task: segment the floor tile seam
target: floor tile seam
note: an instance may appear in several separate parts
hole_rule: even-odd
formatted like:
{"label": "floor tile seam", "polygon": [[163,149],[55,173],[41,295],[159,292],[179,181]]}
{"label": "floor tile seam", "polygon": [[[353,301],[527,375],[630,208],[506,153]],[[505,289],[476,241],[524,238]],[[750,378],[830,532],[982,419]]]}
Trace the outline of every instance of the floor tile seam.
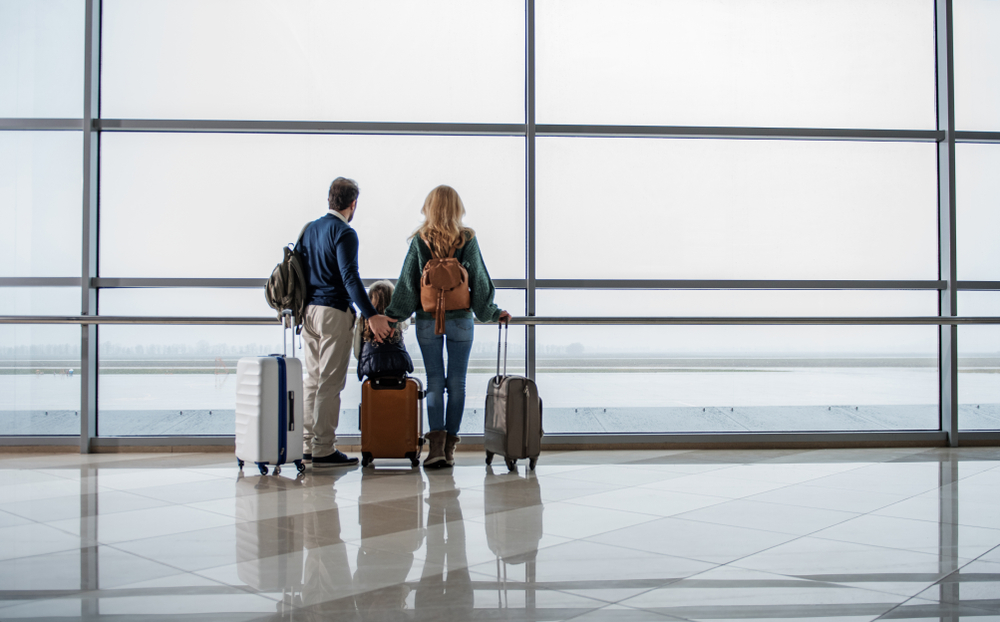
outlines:
{"label": "floor tile seam", "polygon": [[[747,568],[740,566],[733,566],[733,564],[738,559],[733,562],[727,562],[718,566],[718,568],[730,568],[742,571],[769,575],[802,582],[804,586],[810,584],[817,586],[828,588],[842,589],[896,597],[904,600],[912,597],[897,593],[831,581],[826,581],[809,578],[808,576],[794,575],[759,569]],[[758,553],[755,553],[739,559],[745,559]]]}
{"label": "floor tile seam", "polygon": [[[601,494],[605,494],[625,489],[615,489],[617,490],[608,491],[561,500],[541,504],[541,505],[554,504],[566,504],[591,509],[598,508],[624,512],[646,516],[653,516],[659,518],[668,518],[676,515],[665,515],[611,507],[590,505],[579,502],[584,498]],[[707,505],[696,509],[702,509],[733,501],[740,500],[727,497],[718,497],[693,493],[679,493],[682,494],[706,498],[707,499],[718,499],[718,502]],[[657,491],[667,493],[674,491]],[[684,510],[687,511],[695,511],[693,510]]]}
{"label": "floor tile seam", "polygon": [[[20,515],[6,510],[0,509],[0,511],[13,517],[28,521],[34,524],[45,524],[44,522],[25,516]],[[23,526],[25,525],[9,525],[8,527],[16,527]],[[2,527],[1,529],[6,529],[7,527]]]}
{"label": "floor tile seam", "polygon": [[[920,598],[919,594],[911,597],[897,605],[877,618],[879,620],[884,619],[885,616],[912,603],[916,604],[931,605],[936,605],[949,604],[936,600]],[[956,605],[965,609],[970,609],[987,614],[998,614],[996,610],[985,609],[972,605],[966,604],[960,600]],[[919,592],[922,593],[931,587],[938,584],[937,582]]]}
{"label": "floor tile seam", "polygon": [[[919,555],[932,556],[935,560],[939,560],[939,555],[935,553],[905,548],[894,547],[882,545],[848,541],[814,535],[808,537],[829,542],[835,542],[841,544],[847,544],[900,552],[906,552]],[[954,558],[959,561],[964,566],[978,558],[960,557]]]}
{"label": "floor tile seam", "polygon": [[876,514],[873,512],[880,512],[888,508],[882,508],[871,512],[865,513],[864,516],[872,516],[878,518],[883,518],[903,520],[908,520],[925,523],[930,523],[938,525],[946,524],[958,527],[965,527],[975,529],[991,530],[1000,532],[1000,522],[996,527],[979,525],[961,522],[961,516],[958,522],[953,522],[921,518],[915,518],[911,516],[896,516],[888,514]]}
{"label": "floor tile seam", "polygon": [[1000,561],[995,561],[980,559],[986,556],[995,551],[1000,552],[1000,544],[997,546],[992,548],[982,554],[973,560],[971,561],[997,565],[1000,569]]}
{"label": "floor tile seam", "polygon": [[[901,499],[896,500],[863,513],[864,514],[870,514],[896,504],[904,502],[929,493],[935,490],[939,490],[939,488],[932,488],[932,489],[917,493],[912,494]],[[841,492],[858,492],[855,490],[844,488],[836,488],[806,485],[812,488],[818,488],[822,490],[831,490]],[[862,491],[878,495],[892,495],[895,493],[886,493],[878,491]],[[766,494],[774,491],[767,491],[759,494]]]}
{"label": "floor tile seam", "polygon": [[[197,571],[188,570],[167,562],[121,548],[115,544],[100,544],[99,546],[113,549],[118,552],[129,556],[138,558],[144,561],[153,563],[160,566],[172,569],[178,571],[174,574],[168,575],[160,578],[170,577],[174,577],[182,575],[196,575]],[[241,587],[239,586],[231,586],[225,583],[211,578],[198,575],[201,578],[226,587]],[[117,543],[121,545],[127,543]]]}
{"label": "floor tile seam", "polygon": [[[657,520],[668,518],[661,515],[611,508],[597,508],[574,503],[570,501],[557,501],[542,505],[544,507],[559,504],[591,509],[605,509],[615,512],[619,512],[647,519],[628,526],[633,527]],[[622,528],[615,528],[605,532],[601,532],[601,534],[593,534],[591,537],[614,531]],[[547,535],[558,536],[559,534],[547,532],[543,526],[543,533]],[[500,513],[519,511],[518,510],[507,510]],[[483,517],[485,523],[486,514]],[[575,540],[581,538],[571,538]],[[559,536],[563,538],[568,536]]]}
{"label": "floor tile seam", "polygon": [[[640,592],[612,602],[592,596],[582,596],[566,589],[553,589],[544,591],[570,595],[570,596],[592,600],[598,603],[602,603],[602,607],[596,608],[599,610],[611,605],[616,605],[622,602],[663,588],[667,586],[690,578],[690,576],[685,577],[680,577],[669,580],[660,585],[644,590]],[[486,579],[484,580],[498,580],[491,575],[481,571],[473,570],[471,566],[467,568],[471,575],[477,575]],[[624,605],[632,609],[642,611],[648,611],[641,608]],[[695,573],[699,574],[715,569],[714,567]],[[681,620],[689,620],[686,618],[680,618],[674,615],[674,619]],[[484,562],[476,565],[480,566],[491,562]]]}
{"label": "floor tile seam", "polygon": [[[742,499],[755,495],[775,492],[795,486],[802,485],[797,483],[785,483],[769,482],[769,484],[775,484],[776,487],[757,492],[753,492],[740,497],[725,497],[731,500]],[[718,496],[716,495],[710,495],[699,493],[695,493],[678,490],[656,488],[652,488],[652,484],[641,484],[636,487],[668,493],[692,494],[702,496]],[[736,483],[750,481],[733,478],[723,478]],[[663,480],[668,482],[673,480]]]}
{"label": "floor tile seam", "polygon": [[[805,533],[796,533],[772,530],[770,529],[761,529],[754,527],[748,527],[741,525],[733,525],[729,523],[720,523],[709,520],[699,519],[685,518],[681,515],[676,515],[669,517],[679,520],[683,520],[691,522],[702,522],[715,525],[736,527],[786,535],[794,535],[800,537],[809,537],[824,530],[849,522],[865,515],[857,513],[852,513],[841,510],[829,510],[818,508],[803,508],[806,509],[817,509],[821,511],[842,512],[849,513],[854,515],[827,526],[819,528],[814,531]],[[798,508],[802,506],[787,506],[784,504],[771,504],[783,507],[793,507]],[[700,508],[689,512],[696,512],[706,508]],[[740,501],[740,498],[733,501]]]}

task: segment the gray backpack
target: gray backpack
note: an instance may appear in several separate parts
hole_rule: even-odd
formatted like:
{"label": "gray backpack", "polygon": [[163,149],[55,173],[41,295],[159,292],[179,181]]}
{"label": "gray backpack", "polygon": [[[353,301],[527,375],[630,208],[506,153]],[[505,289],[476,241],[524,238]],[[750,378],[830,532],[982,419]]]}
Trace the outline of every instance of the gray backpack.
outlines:
{"label": "gray backpack", "polygon": [[[277,311],[278,318],[286,328],[295,327],[300,332],[304,317],[307,286],[305,272],[304,261],[299,250],[305,231],[311,223],[307,223],[303,228],[295,245],[288,245],[283,248],[284,256],[282,261],[274,269],[265,286],[265,298],[269,306]],[[282,312],[286,310],[291,310],[291,316]]]}

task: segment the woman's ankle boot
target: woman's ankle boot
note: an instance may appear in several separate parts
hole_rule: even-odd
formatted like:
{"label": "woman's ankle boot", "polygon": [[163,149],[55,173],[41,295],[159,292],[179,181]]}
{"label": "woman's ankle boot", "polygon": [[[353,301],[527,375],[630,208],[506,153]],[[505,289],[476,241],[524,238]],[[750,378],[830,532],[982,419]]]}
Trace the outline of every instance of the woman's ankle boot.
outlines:
{"label": "woman's ankle boot", "polygon": [[448,434],[446,439],[444,449],[445,461],[449,466],[453,466],[455,462],[454,457],[455,447],[460,441],[460,437]]}
{"label": "woman's ankle boot", "polygon": [[423,465],[425,468],[432,467],[441,467],[446,465],[445,460],[445,443],[448,433],[444,430],[437,430],[426,433],[425,437],[429,445],[428,454]]}

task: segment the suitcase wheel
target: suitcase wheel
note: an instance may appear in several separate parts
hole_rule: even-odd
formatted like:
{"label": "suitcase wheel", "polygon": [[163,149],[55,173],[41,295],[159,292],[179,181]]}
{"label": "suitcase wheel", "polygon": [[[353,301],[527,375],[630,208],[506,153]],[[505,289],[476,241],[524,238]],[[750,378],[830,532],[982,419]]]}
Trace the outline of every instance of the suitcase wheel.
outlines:
{"label": "suitcase wheel", "polygon": [[237,459],[237,463],[240,470],[242,470],[244,466],[245,462],[241,459]]}
{"label": "suitcase wheel", "polygon": [[487,450],[486,453],[486,457],[485,462],[487,466],[491,465],[495,454],[492,452]]}
{"label": "suitcase wheel", "polygon": [[418,458],[411,458],[411,467],[415,468],[419,466],[420,463]]}
{"label": "suitcase wheel", "polygon": [[257,465],[261,475],[267,475],[268,471],[268,466],[264,463],[258,463],[258,465]]}
{"label": "suitcase wheel", "polygon": [[530,458],[529,462],[529,466],[530,470],[534,471],[537,463],[537,457],[533,458]]}
{"label": "suitcase wheel", "polygon": [[516,460],[505,458],[505,462],[508,469],[508,470],[512,472],[517,470]]}
{"label": "suitcase wheel", "polygon": [[297,469],[298,473],[304,473],[306,469],[306,467],[304,463],[300,460],[299,460],[294,461],[294,462]]}
{"label": "suitcase wheel", "polygon": [[362,459],[361,463],[362,467],[367,467],[373,463],[373,455],[369,452],[362,452]]}

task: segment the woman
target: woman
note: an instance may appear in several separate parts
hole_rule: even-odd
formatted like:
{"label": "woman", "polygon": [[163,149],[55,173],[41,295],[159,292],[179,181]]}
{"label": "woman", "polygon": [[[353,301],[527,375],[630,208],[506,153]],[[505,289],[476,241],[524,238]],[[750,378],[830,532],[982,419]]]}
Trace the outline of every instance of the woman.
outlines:
{"label": "woman", "polygon": [[[507,322],[511,316],[493,303],[495,290],[481,255],[474,231],[462,224],[465,208],[457,192],[449,186],[441,185],[429,192],[421,211],[425,218],[424,223],[415,231],[389,306],[384,313],[391,318],[408,318],[416,310],[416,335],[421,351],[427,376],[426,404],[430,431],[426,435],[429,445],[428,455],[424,462],[425,468],[453,466],[455,445],[461,440],[458,435],[465,407],[466,379],[474,332],[473,313],[482,322]],[[471,309],[446,311],[444,335],[435,335],[435,318],[420,307],[420,282],[424,265],[433,258],[445,258],[452,255],[467,269],[469,278]],[[445,371],[443,351],[447,347],[448,367]]]}

